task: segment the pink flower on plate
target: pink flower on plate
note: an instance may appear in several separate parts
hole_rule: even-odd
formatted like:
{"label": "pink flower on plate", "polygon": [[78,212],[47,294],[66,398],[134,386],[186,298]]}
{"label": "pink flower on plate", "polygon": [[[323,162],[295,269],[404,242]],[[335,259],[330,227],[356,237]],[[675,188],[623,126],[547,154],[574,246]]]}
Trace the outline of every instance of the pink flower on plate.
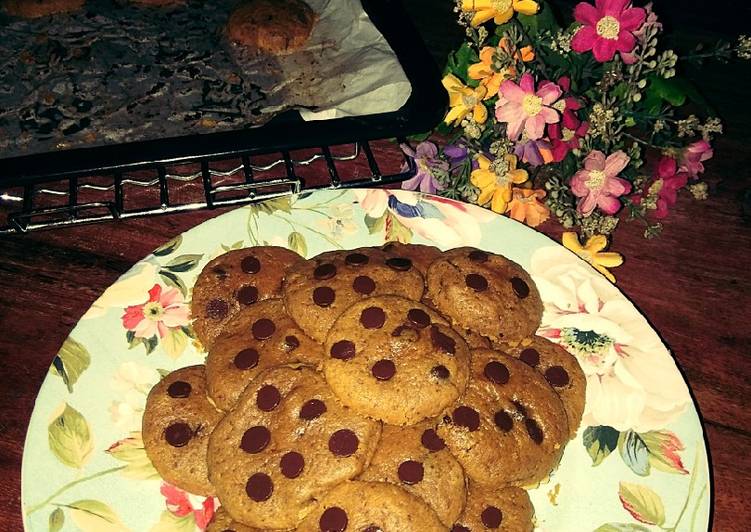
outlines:
{"label": "pink flower on plate", "polygon": [[205,530],[213,517],[216,509],[216,500],[212,497],[202,497],[196,496],[178,488],[166,482],[163,482],[160,489],[160,493],[165,497],[166,506],[168,511],[175,516],[179,518],[184,518],[192,514],[196,526],[201,531]]}
{"label": "pink flower on plate", "polygon": [[713,150],[709,142],[704,140],[700,140],[689,145],[681,154],[680,159],[679,170],[688,174],[692,178],[697,178],[699,174],[704,172],[704,167],[703,162],[713,157]]}
{"label": "pink flower on plate", "polygon": [[189,325],[190,310],[179,290],[174,288],[164,290],[160,284],[156,284],[148,291],[149,297],[145,303],[127,307],[122,317],[123,327],[135,333],[135,337],[142,338],[151,338],[158,333],[160,338],[164,338],[169,329]]}
{"label": "pink flower on plate", "polygon": [[643,25],[647,14],[644,9],[631,7],[631,0],[595,0],[595,6],[581,1],[575,8],[574,15],[576,20],[584,25],[579,28],[572,41],[571,48],[577,52],[582,53],[592,50],[595,59],[599,62],[606,62],[612,60],[617,51],[624,55],[632,52],[636,44],[634,33]]}
{"label": "pink flower on plate", "polygon": [[537,140],[543,136],[546,124],[557,123],[560,119],[560,114],[552,107],[562,94],[560,87],[551,81],[543,81],[536,91],[534,77],[529,72],[522,75],[518,85],[511,80],[507,80],[502,83],[499,93],[499,99],[496,104],[495,115],[498,121],[507,123],[507,137],[512,140],[518,140],[523,130],[529,140]]}
{"label": "pink flower on plate", "polygon": [[681,171],[679,173],[676,160],[670,157],[662,157],[658,165],[654,183],[650,186],[650,190],[657,190],[657,196],[655,217],[659,219],[667,218],[670,209],[677,201],[677,192],[686,185],[688,181],[688,173]]}
{"label": "pink flower on plate", "polygon": [[628,165],[630,158],[624,152],[619,150],[606,158],[604,154],[598,150],[594,150],[584,159],[584,169],[578,171],[571,179],[571,188],[574,195],[580,198],[576,209],[585,216],[589,216],[597,206],[606,214],[614,214],[620,209],[621,204],[618,198],[631,190],[631,184],[617,175]]}

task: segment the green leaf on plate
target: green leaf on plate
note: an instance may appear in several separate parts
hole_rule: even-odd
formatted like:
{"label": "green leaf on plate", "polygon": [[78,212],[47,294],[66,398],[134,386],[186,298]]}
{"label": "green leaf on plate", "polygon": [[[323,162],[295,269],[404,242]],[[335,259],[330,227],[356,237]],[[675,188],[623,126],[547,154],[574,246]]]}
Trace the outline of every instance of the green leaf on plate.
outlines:
{"label": "green leaf on plate", "polygon": [[649,464],[654,467],[662,471],[670,473],[685,474],[690,473],[685,468],[678,452],[684,450],[684,445],[676,435],[669,431],[650,431],[639,435],[649,451]]}
{"label": "green leaf on plate", "polygon": [[67,388],[69,393],[73,393],[73,386],[77,381],[81,374],[89,367],[91,359],[90,354],[84,346],[69,336],[63,344],[60,350],[53,361],[50,372],[61,377]]}
{"label": "green leaf on plate", "polygon": [[160,380],[161,380],[170,373],[171,373],[171,370],[169,370],[162,368],[157,368],[157,372],[158,372],[160,376]]}
{"label": "green leaf on plate", "polygon": [[156,348],[158,346],[159,342],[157,335],[155,335],[150,338],[146,339],[142,337],[141,341],[146,348],[146,354],[148,355],[152,353]]}
{"label": "green leaf on plate", "polygon": [[594,532],[650,532],[649,529],[641,525],[634,524],[620,523],[607,523],[597,528]]}
{"label": "green leaf on plate", "polygon": [[93,449],[91,432],[87,421],[78,411],[66,403],[63,412],[48,426],[48,442],[51,451],[65,466],[81,469],[90,457]]}
{"label": "green leaf on plate", "polygon": [[171,272],[162,268],[159,273],[166,285],[177,288],[181,292],[184,297],[187,296],[188,289],[185,284],[178,276]]}
{"label": "green leaf on plate", "polygon": [[182,241],[182,236],[178,234],[178,236],[167,242],[161,246],[154,250],[153,255],[158,256],[164,256],[168,255],[172,253],[181,245]]}
{"label": "green leaf on plate", "polygon": [[165,336],[161,340],[161,344],[167,355],[172,359],[176,359],[184,352],[188,342],[188,338],[180,328],[169,328]]}
{"label": "green leaf on plate", "polygon": [[664,525],[665,519],[665,514],[663,502],[658,494],[651,489],[645,486],[624,482],[620,482],[619,491],[619,497],[624,508],[637,520],[643,523],[660,526]]}
{"label": "green leaf on plate", "polygon": [[639,434],[631,430],[620,433],[618,441],[618,446],[621,457],[633,472],[640,476],[647,476],[650,472],[649,451],[646,444]]}
{"label": "green leaf on plate", "polygon": [[385,224],[385,219],[388,213],[384,213],[381,217],[377,218],[370,217],[369,215],[365,215],[364,221],[367,228],[370,234],[376,234],[382,232]]}
{"label": "green leaf on plate", "polygon": [[619,431],[609,426],[590,426],[585,429],[582,440],[585,447],[593,462],[593,466],[597,466],[617,447],[619,436]]}
{"label": "green leaf on plate", "polygon": [[270,215],[277,211],[281,211],[287,213],[291,213],[292,203],[292,199],[291,195],[285,195],[279,197],[254,204],[250,207],[256,212],[261,212]]}
{"label": "green leaf on plate", "polygon": [[244,241],[240,240],[228,246],[221,244],[221,248],[226,252],[233,250],[239,249],[243,247]]}
{"label": "green leaf on plate", "polygon": [[404,243],[409,243],[412,238],[412,231],[401,222],[398,217],[388,210],[386,212],[386,217],[384,225],[384,241],[396,241]]}
{"label": "green leaf on plate", "polygon": [[57,532],[61,530],[64,524],[65,518],[64,512],[61,508],[57,508],[50,513],[48,521],[49,525],[49,532]]}
{"label": "green leaf on plate", "polygon": [[192,513],[189,513],[181,518],[168,511],[164,511],[161,515],[158,523],[151,528],[150,532],[194,532],[196,529],[196,524],[195,519]]}
{"label": "green leaf on plate", "polygon": [[118,441],[105,451],[116,459],[127,464],[120,472],[123,476],[134,479],[143,480],[157,479],[161,477],[154,468],[146,453],[143,442],[141,432],[130,432],[129,437]]}
{"label": "green leaf on plate", "polygon": [[189,271],[195,268],[204,255],[202,254],[184,254],[186,255],[181,255],[169,261],[165,266],[166,269],[174,273],[181,273]]}
{"label": "green leaf on plate", "polygon": [[80,500],[64,506],[68,508],[73,521],[82,532],[124,532],[128,530],[114,511],[106,504],[100,501],[87,499],[85,500]]}
{"label": "green leaf on plate", "polygon": [[289,234],[288,239],[288,247],[294,251],[298,254],[303,257],[307,257],[307,246],[305,238],[302,234],[296,231],[294,231]]}

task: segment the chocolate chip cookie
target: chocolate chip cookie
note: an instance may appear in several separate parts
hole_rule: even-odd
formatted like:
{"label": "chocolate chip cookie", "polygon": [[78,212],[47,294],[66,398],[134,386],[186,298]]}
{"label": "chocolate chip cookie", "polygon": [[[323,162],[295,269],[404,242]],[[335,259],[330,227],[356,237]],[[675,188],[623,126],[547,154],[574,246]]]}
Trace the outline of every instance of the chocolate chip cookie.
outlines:
{"label": "chocolate chip cookie", "polygon": [[459,397],[466,387],[469,367],[469,350],[465,342],[447,324],[445,319],[425,305],[397,296],[380,296],[365,299],[349,307],[334,323],[324,345],[323,370],[329,385],[339,399],[358,413],[395,425],[411,425],[429,417],[434,417]]}
{"label": "chocolate chip cookie", "polygon": [[281,299],[270,299],[256,303],[242,311],[226,324],[222,332],[215,340],[206,358],[206,368],[208,393],[216,406],[225,411],[230,410],[248,383],[263,370],[272,366],[295,363],[315,365],[321,361],[323,353],[322,347],[304,334],[286,313]]}
{"label": "chocolate chip cookie", "polygon": [[208,451],[209,477],[216,488],[218,497],[234,520],[249,526],[272,528],[290,528],[295,526],[316,504],[330,488],[361,473],[370,461],[380,436],[380,424],[357,415],[337,401],[322,376],[309,368],[280,366],[263,372],[246,388],[236,405],[218,425],[211,438]]}
{"label": "chocolate chip cookie", "polygon": [[302,330],[315,340],[323,342],[331,326],[343,311],[355,303],[367,297],[391,294],[398,295],[417,301],[422,297],[424,289],[424,279],[408,258],[387,255],[379,248],[361,248],[356,250],[326,252],[305,262],[291,267],[287,274],[283,287],[285,306],[288,312]]}
{"label": "chocolate chip cookie", "polygon": [[514,345],[535,332],[540,324],[543,307],[537,288],[528,273],[517,264],[502,256],[472,248],[463,247],[446,252],[443,257],[433,262],[428,270],[427,283],[427,295],[441,313],[447,316],[458,329],[468,329],[497,342]]}
{"label": "chocolate chip cookie", "polygon": [[434,246],[409,243],[403,243],[396,241],[391,241],[383,245],[381,249],[386,253],[387,257],[401,257],[410,259],[414,267],[425,277],[430,264],[440,257],[442,253],[440,249]]}
{"label": "chocolate chip cookie", "polygon": [[238,43],[254,51],[272,54],[286,54],[302,48],[308,40],[318,16],[303,0],[247,0],[238,6],[230,16],[226,31],[231,41]]}
{"label": "chocolate chip cookie", "polygon": [[216,511],[211,521],[204,532],[261,532],[260,529],[246,526],[233,520],[224,507],[219,507]]}
{"label": "chocolate chip cookie", "polygon": [[163,479],[174,485],[197,495],[212,496],[215,492],[208,478],[206,454],[210,435],[222,417],[222,413],[215,409],[206,396],[205,368],[201,365],[178,369],[165,376],[149,393],[144,412],[142,424],[142,433],[145,450],[154,467]]}
{"label": "chocolate chip cookie", "polygon": [[496,351],[488,350],[473,350],[469,384],[463,396],[445,411],[436,431],[472,480],[482,485],[501,486],[506,485],[529,486],[543,480],[559,463],[569,433],[566,414],[561,400],[540,374],[520,360]]}
{"label": "chocolate chip cookie", "polygon": [[260,246],[230,251],[214,259],[207,264],[199,275],[193,289],[191,307],[194,331],[206,350],[210,349],[214,340],[229,320],[239,311],[265,299],[280,297],[282,284],[285,272],[290,266],[304,261],[299,255],[285,248],[270,246]]}
{"label": "chocolate chip cookie", "polygon": [[435,532],[448,530],[441,523],[435,513],[419,498],[398,487],[388,483],[353,481],[349,481],[339,485],[326,494],[314,510],[302,522],[298,528],[298,532],[341,532],[345,531],[370,532],[386,531]]}
{"label": "chocolate chip cookie", "polygon": [[466,506],[461,516],[452,528],[450,532],[465,532],[485,530],[496,530],[508,532],[531,532],[533,528],[534,509],[526,491],[517,487],[495,488],[481,486],[470,481]]}
{"label": "chocolate chip cookie", "polygon": [[465,477],[461,466],[446,448],[445,444],[435,432],[433,423],[424,422],[408,427],[384,426],[380,442],[369,467],[359,478],[361,480],[387,482],[397,485],[425,501],[435,512],[443,524],[450,527],[459,517],[465,505],[466,495]]}

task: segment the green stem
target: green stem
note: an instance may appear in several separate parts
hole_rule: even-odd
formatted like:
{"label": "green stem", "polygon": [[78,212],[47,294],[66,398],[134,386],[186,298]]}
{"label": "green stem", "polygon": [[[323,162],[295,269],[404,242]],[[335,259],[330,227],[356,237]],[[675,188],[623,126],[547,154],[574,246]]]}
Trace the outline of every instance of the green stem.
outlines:
{"label": "green stem", "polygon": [[683,517],[693,493],[694,488],[696,480],[698,474],[697,470],[699,462],[700,455],[698,447],[696,453],[687,495],[682,508],[677,518],[675,523],[672,528],[663,529],[670,532],[675,531]]}
{"label": "green stem", "polygon": [[86,477],[83,477],[64,485],[45,500],[27,509],[26,513],[27,517],[47,505],[55,498],[71,488],[81,483],[122,470],[127,466],[119,466],[98,472]]}
{"label": "green stem", "polygon": [[707,489],[707,484],[704,485],[699,493],[697,500],[697,504],[695,506],[692,514],[691,525],[691,530],[696,530],[696,519],[702,498]]}
{"label": "green stem", "polygon": [[[320,236],[337,248],[342,249],[342,245],[329,237],[325,234],[312,228],[309,226],[305,226],[306,229],[311,232]],[[280,216],[278,217],[285,221],[290,227],[294,231],[296,231],[296,228],[293,223],[289,220]]]}

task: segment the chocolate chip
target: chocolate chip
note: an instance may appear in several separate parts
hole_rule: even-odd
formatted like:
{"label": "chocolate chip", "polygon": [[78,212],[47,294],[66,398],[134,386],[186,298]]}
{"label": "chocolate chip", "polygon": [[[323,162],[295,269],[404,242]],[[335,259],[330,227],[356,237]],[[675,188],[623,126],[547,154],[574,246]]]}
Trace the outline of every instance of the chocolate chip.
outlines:
{"label": "chocolate chip", "polygon": [[178,380],[170,384],[167,390],[168,395],[173,398],[185,398],[189,396],[192,390],[192,386],[187,382]]}
{"label": "chocolate chip", "polygon": [[321,287],[314,289],[312,297],[313,301],[317,306],[322,307],[328,307],[334,302],[335,298],[335,292],[332,288],[325,286]]}
{"label": "chocolate chip", "polygon": [[413,308],[408,311],[407,316],[408,320],[418,328],[424,328],[431,324],[431,319],[429,315],[423,310],[418,308]]}
{"label": "chocolate chip", "polygon": [[336,275],[337,270],[335,265],[330,263],[325,263],[315,268],[313,274],[316,280],[324,280],[332,278]]}
{"label": "chocolate chip", "polygon": [[165,439],[169,445],[179,448],[185,446],[193,436],[193,432],[188,424],[180,422],[169,425],[164,432]]}
{"label": "chocolate chip", "polygon": [[229,312],[229,306],[227,302],[221,299],[212,299],[207,303],[206,308],[206,314],[208,318],[216,320],[220,320],[226,317]]}
{"label": "chocolate chip", "polygon": [[342,509],[338,507],[330,507],[323,512],[319,520],[319,527],[322,532],[342,532],[347,528],[348,522],[348,518],[346,512]]}
{"label": "chocolate chip", "polygon": [[510,375],[507,367],[499,361],[492,361],[487,363],[484,369],[484,376],[490,381],[496,384],[504,384],[508,383]]}
{"label": "chocolate chip", "polygon": [[266,448],[270,441],[271,433],[265,426],[255,426],[246,430],[241,438],[240,447],[243,451],[251,454],[255,454],[260,452]]}
{"label": "chocolate chip", "polygon": [[340,340],[332,345],[330,352],[331,357],[336,359],[345,360],[352,359],[355,355],[355,345],[352,341],[346,340]]}
{"label": "chocolate chip", "polygon": [[562,387],[568,385],[569,381],[569,376],[567,372],[563,367],[559,366],[552,366],[546,370],[544,374],[545,378],[551,386],[558,387]]}
{"label": "chocolate chip", "polygon": [[418,461],[408,460],[401,463],[398,468],[398,478],[404,483],[408,485],[413,485],[422,481],[424,476],[424,469],[422,463]]}
{"label": "chocolate chip", "polygon": [[386,318],[385,312],[379,307],[368,307],[362,311],[360,318],[361,324],[367,329],[379,329],[384,325]]}
{"label": "chocolate chip", "polygon": [[390,380],[394,375],[396,371],[394,363],[390,360],[385,359],[377,361],[372,367],[371,370],[372,375],[378,380],[386,381]]}
{"label": "chocolate chip", "polygon": [[465,276],[465,282],[467,286],[477,292],[481,292],[487,290],[488,286],[488,282],[486,278],[479,274],[472,273]]}
{"label": "chocolate chip", "polygon": [[245,370],[250,369],[257,366],[259,359],[259,355],[258,351],[252,348],[247,348],[237,353],[233,361],[236,368],[241,370]]}
{"label": "chocolate chip", "polygon": [[432,342],[435,347],[439,348],[445,352],[451,354],[455,354],[456,347],[456,343],[454,339],[439,330],[439,329],[436,325],[432,325],[430,333]]}
{"label": "chocolate chip", "polygon": [[449,378],[450,374],[449,369],[442,365],[438,365],[431,369],[431,375],[439,379],[445,380]]}
{"label": "chocolate chip", "polygon": [[346,457],[350,456],[357,451],[359,444],[358,438],[355,433],[348,429],[340,429],[332,434],[329,440],[328,444],[330,452],[337,456]]}
{"label": "chocolate chip", "polygon": [[300,346],[300,342],[298,338],[293,335],[289,335],[285,337],[285,344],[288,349],[288,350],[292,351],[296,349]]}
{"label": "chocolate chip", "polygon": [[455,524],[452,528],[450,532],[472,532],[469,528],[459,524]]}
{"label": "chocolate chip", "polygon": [[327,408],[324,402],[318,399],[311,399],[302,405],[299,413],[299,417],[306,420],[312,420],[319,417],[326,412]]}
{"label": "chocolate chip", "polygon": [[346,256],[345,259],[346,264],[353,266],[361,266],[367,264],[369,261],[369,257],[361,253],[351,253]]}
{"label": "chocolate chip", "polygon": [[533,348],[525,348],[520,354],[519,358],[524,362],[530,366],[534,368],[539,364],[540,358],[539,352]]}
{"label": "chocolate chip", "polygon": [[435,452],[439,451],[445,448],[445,442],[439,437],[434,429],[426,429],[421,436],[421,442],[424,447],[430,451]]}
{"label": "chocolate chip", "polygon": [[514,292],[520,299],[524,299],[529,295],[530,291],[528,284],[525,281],[518,277],[513,277],[511,280],[511,284]]}
{"label": "chocolate chip", "polygon": [[487,253],[481,250],[473,250],[468,254],[468,258],[473,262],[482,263],[487,262],[489,257]]}
{"label": "chocolate chip", "polygon": [[513,425],[513,419],[507,412],[503,411],[497,411],[494,416],[494,421],[497,427],[503,431],[508,432],[512,429]]}
{"label": "chocolate chip", "polygon": [[242,287],[237,293],[236,297],[238,302],[243,305],[250,305],[256,303],[258,300],[258,289],[254,286],[247,285]]}
{"label": "chocolate chip", "polygon": [[218,278],[223,279],[227,277],[228,276],[228,272],[223,268],[218,266],[215,266],[212,270],[212,271]]}
{"label": "chocolate chip", "polygon": [[412,262],[410,259],[401,257],[394,257],[386,260],[386,264],[391,268],[397,271],[406,271],[410,270],[412,266]]}
{"label": "chocolate chip", "polygon": [[261,318],[253,323],[251,330],[254,337],[259,340],[264,340],[270,338],[276,330],[276,326],[272,320],[265,318]]}
{"label": "chocolate chip", "polygon": [[465,427],[470,431],[475,431],[479,428],[480,422],[480,417],[478,411],[466,406],[459,406],[453,412],[452,417],[455,424]]}
{"label": "chocolate chip", "polygon": [[482,523],[488,528],[498,528],[502,521],[502,514],[501,510],[496,507],[492,506],[488,506],[482,511],[481,516]]}
{"label": "chocolate chip", "polygon": [[269,499],[273,491],[273,483],[270,477],[263,473],[256,473],[248,479],[246,486],[246,493],[248,497],[257,502],[262,502]]}
{"label": "chocolate chip", "polygon": [[532,419],[528,418],[525,421],[525,426],[529,435],[533,442],[537,444],[541,444],[543,440],[543,434],[542,430],[536,421]]}
{"label": "chocolate chip", "polygon": [[255,256],[249,256],[244,258],[241,262],[241,268],[244,273],[254,274],[259,272],[261,268],[260,262]]}
{"label": "chocolate chip", "polygon": [[278,389],[272,385],[264,385],[258,390],[257,395],[256,402],[259,409],[266,412],[272,411],[277,407],[281,400],[281,395]]}
{"label": "chocolate chip", "polygon": [[299,453],[292,451],[284,454],[280,461],[280,467],[282,474],[286,477],[291,479],[296,478],[301,474],[304,468],[304,457]]}
{"label": "chocolate chip", "polygon": [[376,286],[375,281],[371,278],[367,276],[359,276],[354,279],[352,287],[358,293],[362,295],[369,295],[375,290]]}

